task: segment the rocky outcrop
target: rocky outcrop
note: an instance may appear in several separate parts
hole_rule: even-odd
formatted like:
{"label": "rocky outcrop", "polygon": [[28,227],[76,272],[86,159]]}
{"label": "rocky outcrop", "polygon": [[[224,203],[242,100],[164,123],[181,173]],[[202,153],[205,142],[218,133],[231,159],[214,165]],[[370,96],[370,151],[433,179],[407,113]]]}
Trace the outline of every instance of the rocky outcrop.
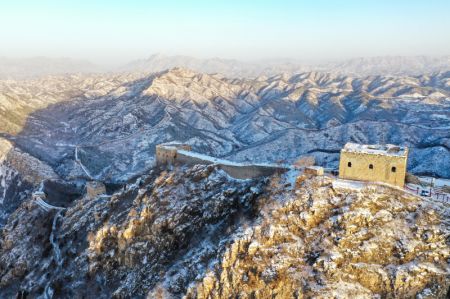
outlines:
{"label": "rocky outcrop", "polygon": [[29,154],[22,151],[16,147],[10,142],[0,137],[0,225],[3,225],[8,215],[16,209],[31,193],[31,191],[39,186],[43,180],[50,179],[54,179],[58,177],[50,166]]}
{"label": "rocky outcrop", "polygon": [[226,175],[213,166],[196,166],[183,174],[174,172],[161,174],[156,180],[152,188],[138,194],[123,223],[105,225],[90,238],[89,249],[89,256],[92,272],[106,274],[106,280],[119,281],[124,275],[126,283],[121,283],[120,287],[113,291],[113,296],[126,297],[130,292],[143,295],[156,286],[164,276],[175,275],[175,280],[169,291],[178,295],[196,276],[201,274],[215,254],[228,231],[237,230],[237,225],[242,219],[234,219],[238,215],[242,216],[250,212],[256,198],[262,190],[259,182],[240,182],[228,179]]}
{"label": "rocky outcrop", "polygon": [[41,184],[39,183],[45,179],[54,179],[58,177],[50,166],[47,165],[38,159],[12,145],[12,143],[4,139],[0,138],[0,161],[12,168],[21,175],[23,179],[31,184],[36,185]]}
{"label": "rocky outcrop", "polygon": [[233,241],[220,260],[197,285],[189,289],[186,298],[337,298],[355,297],[360,298],[388,297],[410,298],[416,296],[420,298],[444,298],[449,290],[448,269],[449,248],[448,243],[448,227],[444,227],[441,216],[429,202],[393,189],[377,186],[369,187],[359,192],[345,192],[334,190],[327,178],[307,181],[294,195],[283,194],[284,202],[271,201],[272,206],[261,219],[261,223],[246,230],[245,235]]}
{"label": "rocky outcrop", "polygon": [[[175,274],[177,282],[171,291],[175,294],[181,294],[189,282],[202,273],[218,250],[224,246],[220,242],[226,240],[229,233],[239,228],[238,223],[252,214],[255,201],[262,191],[263,180],[248,182],[232,180],[223,172],[212,166],[198,166],[178,172],[165,172],[150,174],[111,197],[100,196],[94,199],[87,197],[78,200],[62,215],[55,238],[59,245],[64,267],[56,271],[56,263],[51,254],[46,236],[50,235],[51,220],[49,215],[42,219],[37,218],[43,212],[31,202],[27,202],[12,215],[4,231],[3,240],[6,244],[0,252],[0,268],[4,279],[0,296],[6,296],[23,289],[33,296],[38,296],[48,284],[55,296],[82,296],[103,298],[145,295],[164,279],[164,272],[169,278]],[[15,260],[27,260],[20,273],[10,268]],[[23,240],[13,236],[31,235]],[[39,261],[41,266],[34,265],[34,261]]]}

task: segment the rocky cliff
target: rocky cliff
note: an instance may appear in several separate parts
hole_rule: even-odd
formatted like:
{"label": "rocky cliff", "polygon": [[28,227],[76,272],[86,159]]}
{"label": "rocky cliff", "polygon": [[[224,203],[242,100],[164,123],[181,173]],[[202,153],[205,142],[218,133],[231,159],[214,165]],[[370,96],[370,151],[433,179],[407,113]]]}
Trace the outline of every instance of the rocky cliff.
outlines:
{"label": "rocky cliff", "polygon": [[49,179],[57,179],[58,177],[51,167],[38,159],[22,151],[16,147],[10,142],[0,137],[0,226],[4,224],[8,216],[12,212],[30,195],[32,191],[38,188],[42,181]]}

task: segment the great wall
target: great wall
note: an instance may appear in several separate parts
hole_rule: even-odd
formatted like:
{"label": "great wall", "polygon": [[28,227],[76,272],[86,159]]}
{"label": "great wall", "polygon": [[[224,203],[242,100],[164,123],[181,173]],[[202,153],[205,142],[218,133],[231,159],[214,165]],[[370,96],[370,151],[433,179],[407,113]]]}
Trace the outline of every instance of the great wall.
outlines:
{"label": "great wall", "polygon": [[189,145],[174,143],[156,145],[156,165],[163,165],[170,164],[172,165],[179,164],[191,166],[191,165],[202,164],[204,165],[215,164],[233,178],[240,179],[250,179],[265,176],[269,176],[278,173],[283,173],[290,170],[291,166],[287,165],[269,164],[254,164],[238,163],[216,158],[191,151],[191,147]]}
{"label": "great wall", "polygon": [[[361,145],[348,143],[342,150],[340,162],[339,173],[333,171],[327,175],[332,175],[337,182],[337,186],[351,188],[373,185],[388,187],[415,195],[433,197],[449,202],[450,196],[442,187],[433,188],[406,182],[406,165],[408,149],[392,145]],[[156,146],[156,165],[183,165],[192,166],[198,164],[208,165],[215,164],[233,178],[240,179],[249,179],[266,176],[270,176],[277,173],[282,173],[299,168],[292,165],[274,164],[259,164],[239,163],[221,159],[193,152],[191,146],[183,143],[172,142]],[[324,175],[324,168],[317,166],[306,166],[301,169],[306,175]],[[347,168],[347,161],[353,161],[357,167],[351,173]],[[424,189],[430,190],[428,195],[424,194]],[[442,180],[444,185],[448,184],[447,180]]]}
{"label": "great wall", "polygon": [[[238,179],[251,179],[285,173],[291,170],[300,171],[307,175],[321,176],[330,175],[336,179],[336,187],[355,189],[370,185],[378,185],[389,186],[398,190],[421,196],[432,197],[446,201],[450,201],[450,194],[444,189],[448,184],[447,180],[434,188],[426,187],[421,183],[405,183],[406,169],[407,149],[400,148],[396,151],[402,151],[401,155],[365,145],[347,144],[341,152],[339,178],[335,171],[325,174],[323,168],[319,166],[305,166],[301,167],[287,164],[276,164],[240,163],[217,158],[192,151],[191,146],[183,143],[172,142],[156,145],[155,166],[169,166],[182,165],[191,166],[199,164],[204,165],[209,165],[213,164],[233,178]],[[47,194],[58,193],[58,188],[67,189],[67,186],[59,186],[58,182],[47,181],[42,183],[40,189],[33,193],[34,202],[45,211],[56,210],[63,211],[66,207],[47,203],[46,199],[52,201]],[[96,180],[90,176],[88,171],[82,168],[91,180],[84,184],[83,196],[93,199],[98,196],[108,197],[104,183]],[[359,166],[355,168],[356,172],[349,172],[347,161],[357,164],[368,164],[369,170],[363,169]],[[383,176],[387,169],[391,169],[397,167],[394,180],[389,176]],[[373,170],[375,174],[366,173]],[[78,163],[82,164],[75,154]],[[359,155],[355,158],[355,150]],[[385,145],[390,149],[391,145]]]}

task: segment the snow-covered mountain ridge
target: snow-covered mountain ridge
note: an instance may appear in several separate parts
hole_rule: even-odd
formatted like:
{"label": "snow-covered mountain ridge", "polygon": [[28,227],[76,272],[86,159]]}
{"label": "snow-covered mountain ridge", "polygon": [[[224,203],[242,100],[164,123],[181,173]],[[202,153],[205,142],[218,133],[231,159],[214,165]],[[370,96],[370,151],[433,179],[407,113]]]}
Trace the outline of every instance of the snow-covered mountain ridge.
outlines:
{"label": "snow-covered mountain ridge", "polygon": [[[348,141],[363,143],[390,143],[410,146],[409,171],[416,173],[450,177],[450,168],[444,165],[450,158],[449,148],[450,108],[450,72],[410,77],[375,76],[355,77],[326,73],[310,72],[292,76],[282,75],[252,79],[231,79],[218,75],[208,75],[181,68],[176,68],[142,77],[138,75],[109,75],[52,77],[24,83],[9,81],[0,81],[0,110],[7,116],[0,119],[2,128],[13,128],[3,131],[3,135],[23,150],[51,165],[60,176],[68,178],[82,176],[83,172],[75,161],[75,147],[78,146],[80,158],[91,173],[98,179],[116,181],[125,179],[151,168],[155,144],[176,140],[191,144],[195,151],[237,161],[274,162],[279,160],[292,161],[302,155],[314,155],[319,164],[330,167],[336,167],[339,149]],[[24,111],[11,120],[9,111]]]}

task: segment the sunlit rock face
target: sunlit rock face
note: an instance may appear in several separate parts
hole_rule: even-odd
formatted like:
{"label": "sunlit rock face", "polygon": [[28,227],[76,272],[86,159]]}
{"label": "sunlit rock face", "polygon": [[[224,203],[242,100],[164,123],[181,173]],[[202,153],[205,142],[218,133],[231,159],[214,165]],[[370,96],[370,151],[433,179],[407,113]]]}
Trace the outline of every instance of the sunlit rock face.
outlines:
{"label": "sunlit rock face", "polygon": [[187,292],[187,298],[226,298],[230,297],[249,298],[344,298],[405,297],[424,296],[428,298],[445,298],[449,285],[447,260],[449,256],[449,249],[445,234],[447,219],[434,210],[431,203],[389,188],[381,187],[369,187],[358,192],[339,191],[332,189],[330,179],[315,179],[306,182],[294,193],[271,194],[269,202],[258,224],[246,230],[242,237],[233,240],[217,265],[206,274],[204,278]]}
{"label": "sunlit rock face", "polygon": [[[449,286],[448,269],[449,248],[446,238],[448,234],[448,206],[439,202],[430,202],[389,187],[371,186],[358,190],[333,188],[333,179],[300,177],[294,187],[295,176],[291,173],[254,180],[234,180],[213,165],[205,166],[198,165],[191,168],[156,169],[124,187],[110,197],[80,198],[58,217],[52,212],[44,212],[30,200],[26,200],[11,216],[3,231],[0,253],[0,297],[10,297],[24,290],[33,298],[47,291],[57,297],[212,298],[245,298],[358,297],[362,298],[427,296],[431,298],[445,298]],[[59,247],[60,255],[55,255],[54,243]],[[51,244],[49,235],[56,236]]]}

